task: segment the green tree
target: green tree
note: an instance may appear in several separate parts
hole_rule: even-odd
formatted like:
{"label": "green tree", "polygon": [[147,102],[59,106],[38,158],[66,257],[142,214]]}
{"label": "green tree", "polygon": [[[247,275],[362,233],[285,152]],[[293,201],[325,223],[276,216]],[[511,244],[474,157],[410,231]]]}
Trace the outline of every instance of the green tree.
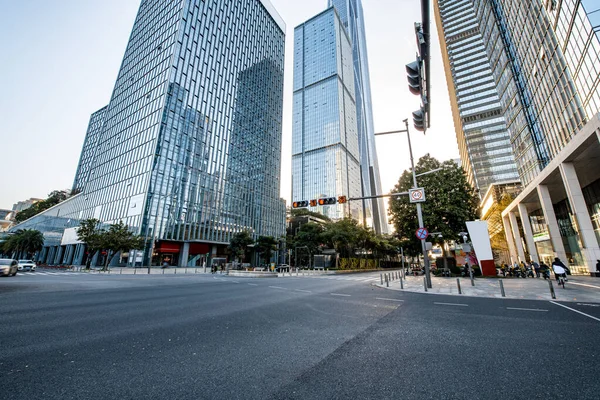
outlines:
{"label": "green tree", "polygon": [[[322,235],[324,231],[324,226],[320,224],[312,222],[310,222],[301,226],[296,235],[293,242],[295,254],[300,265],[304,264],[305,260],[309,265],[312,256],[320,251],[320,248],[323,243],[323,239]],[[298,250],[306,247],[306,251]]]}
{"label": "green tree", "polygon": [[15,217],[15,222],[20,223],[56,205],[70,197],[76,193],[72,194],[67,190],[55,190],[50,193],[46,199],[38,202],[34,204],[30,207],[24,210],[17,213]]}
{"label": "green tree", "polygon": [[101,228],[100,221],[92,218],[80,221],[79,227],[76,229],[78,239],[86,245],[88,256],[86,262],[86,268],[89,269],[93,257],[96,252],[102,250],[103,244],[103,237],[104,229]]}
{"label": "green tree", "polygon": [[251,245],[255,243],[250,233],[246,230],[243,231],[232,236],[230,243],[228,247],[231,251],[236,261],[243,260],[246,254],[247,248]]}
{"label": "green tree", "polygon": [[368,235],[361,226],[359,226],[356,220],[350,218],[346,218],[326,225],[322,235],[322,239],[328,246],[332,248],[343,257],[352,257],[355,253],[356,248],[365,244],[368,237]]}
{"label": "green tree", "polygon": [[110,261],[115,254],[119,252],[128,251],[136,249],[142,249],[144,246],[144,238],[131,232],[128,227],[121,221],[117,222],[119,223],[111,224],[108,229],[100,233],[100,242],[101,246],[107,253],[104,266],[104,270],[106,270]]}
{"label": "green tree", "polygon": [[255,249],[262,257],[266,263],[270,262],[273,252],[277,250],[278,241],[274,237],[270,236],[259,236],[256,242]]}
{"label": "green tree", "polygon": [[[426,202],[422,203],[422,210],[424,225],[430,232],[441,232],[444,239],[458,239],[458,233],[466,229],[466,221],[477,219],[478,199],[473,189],[468,183],[463,169],[452,161],[440,162],[428,154],[420,158],[415,168],[417,174],[443,167],[440,171],[419,177],[418,184],[425,189]],[[396,229],[396,233],[406,254],[414,256],[422,252],[420,242],[415,236],[415,232],[418,228],[418,222],[415,204],[411,204],[407,196],[400,196],[389,200],[389,214]],[[405,170],[394,189],[395,192],[406,192],[413,187],[412,170]]]}
{"label": "green tree", "polygon": [[7,254],[12,253],[14,257],[21,257],[22,252],[26,254],[25,258],[31,258],[32,255],[43,248],[44,240],[44,236],[40,231],[32,229],[26,229],[24,230],[18,230],[7,239],[2,245],[2,252]]}

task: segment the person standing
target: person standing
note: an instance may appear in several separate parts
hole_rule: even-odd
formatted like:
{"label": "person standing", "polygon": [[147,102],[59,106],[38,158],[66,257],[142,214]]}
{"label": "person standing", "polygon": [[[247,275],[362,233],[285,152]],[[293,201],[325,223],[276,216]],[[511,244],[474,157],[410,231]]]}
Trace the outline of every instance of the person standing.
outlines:
{"label": "person standing", "polygon": [[532,261],[532,265],[535,271],[536,277],[539,278],[540,278],[540,266],[536,261]]}
{"label": "person standing", "polygon": [[600,260],[597,260],[596,269],[597,272],[600,272]]}

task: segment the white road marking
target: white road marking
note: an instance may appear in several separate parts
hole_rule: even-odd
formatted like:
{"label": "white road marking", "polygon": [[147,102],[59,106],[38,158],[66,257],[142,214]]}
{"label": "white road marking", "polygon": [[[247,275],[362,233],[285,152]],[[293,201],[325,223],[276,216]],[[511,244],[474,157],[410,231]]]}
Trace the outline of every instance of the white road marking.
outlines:
{"label": "white road marking", "polygon": [[286,288],[277,286],[269,286],[269,288],[279,289],[286,290],[287,290]]}
{"label": "white road marking", "polygon": [[550,303],[557,305],[570,310],[574,312],[578,313],[585,316],[600,322],[600,319],[590,315],[564,305],[553,301],[550,301]]}
{"label": "white road marking", "polygon": [[229,281],[232,283],[238,284],[241,282],[237,281]]}
{"label": "white road marking", "polygon": [[253,286],[258,286],[258,284],[250,283],[248,283],[248,285]]}
{"label": "white road marking", "polygon": [[469,307],[468,306],[467,304],[454,303],[450,303],[434,302],[434,304],[439,305],[457,306]]}
{"label": "white road marking", "polygon": [[299,289],[293,289],[298,292],[308,293],[312,293],[312,291]]}
{"label": "white road marking", "polygon": [[574,282],[567,282],[570,284],[582,286],[589,287],[593,288],[600,289],[600,286],[598,286],[586,284]]}
{"label": "white road marking", "polygon": [[549,310],[543,309],[536,309],[524,308],[510,307],[506,307],[506,309],[511,310],[529,311],[540,312],[546,312]]}
{"label": "white road marking", "polygon": [[402,302],[405,300],[396,299],[386,298],[382,298],[378,297],[375,299],[379,300],[392,301],[398,302]]}
{"label": "white road marking", "polygon": [[330,294],[330,295],[335,296],[351,297],[351,295],[347,294],[331,293]]}

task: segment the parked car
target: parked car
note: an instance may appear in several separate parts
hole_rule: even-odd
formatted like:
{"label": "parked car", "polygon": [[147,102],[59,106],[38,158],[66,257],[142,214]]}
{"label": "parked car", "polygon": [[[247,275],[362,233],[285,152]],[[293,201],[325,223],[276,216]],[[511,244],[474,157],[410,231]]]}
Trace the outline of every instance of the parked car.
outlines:
{"label": "parked car", "polygon": [[35,272],[36,270],[36,265],[34,261],[30,260],[18,260],[18,270],[21,271],[28,271]]}
{"label": "parked car", "polygon": [[18,261],[13,259],[0,259],[0,275],[3,276],[14,276],[17,274],[18,268]]}

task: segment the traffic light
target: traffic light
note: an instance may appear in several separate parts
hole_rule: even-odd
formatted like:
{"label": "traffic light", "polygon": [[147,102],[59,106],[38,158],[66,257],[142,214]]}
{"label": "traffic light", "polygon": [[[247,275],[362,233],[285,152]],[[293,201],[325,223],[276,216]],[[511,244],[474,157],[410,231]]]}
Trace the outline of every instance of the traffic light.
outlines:
{"label": "traffic light", "polygon": [[415,129],[422,132],[425,132],[426,128],[426,113],[424,107],[422,107],[418,110],[412,113],[414,125]]}
{"label": "traffic light", "polygon": [[318,199],[318,204],[322,206],[323,205],[329,205],[336,204],[336,198],[334,197],[331,197],[327,198],[322,198]]}
{"label": "traffic light", "polygon": [[310,202],[303,200],[305,201],[297,201],[292,203],[293,208],[303,208],[308,207],[309,203]]}
{"label": "traffic light", "polygon": [[347,197],[345,196],[339,196],[337,201],[339,204],[343,204],[347,202]]}
{"label": "traffic light", "polygon": [[417,95],[423,95],[422,63],[419,57],[417,60],[406,65],[407,77],[409,86],[409,90],[412,94]]}
{"label": "traffic light", "polygon": [[316,199],[311,199],[310,201],[310,205],[311,207],[315,207],[319,204],[318,203]]}

